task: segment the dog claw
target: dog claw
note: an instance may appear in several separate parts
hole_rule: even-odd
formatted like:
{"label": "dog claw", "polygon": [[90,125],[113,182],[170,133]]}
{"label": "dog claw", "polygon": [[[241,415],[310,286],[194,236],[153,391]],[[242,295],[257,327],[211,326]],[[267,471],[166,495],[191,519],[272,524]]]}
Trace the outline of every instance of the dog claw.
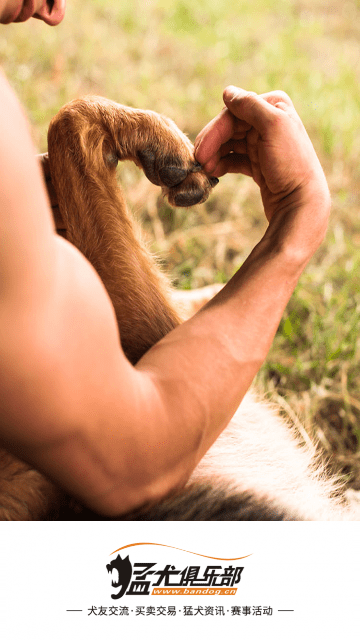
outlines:
{"label": "dog claw", "polygon": [[191,168],[191,172],[194,173],[198,172],[203,171],[202,165],[197,161],[195,161],[193,167]]}

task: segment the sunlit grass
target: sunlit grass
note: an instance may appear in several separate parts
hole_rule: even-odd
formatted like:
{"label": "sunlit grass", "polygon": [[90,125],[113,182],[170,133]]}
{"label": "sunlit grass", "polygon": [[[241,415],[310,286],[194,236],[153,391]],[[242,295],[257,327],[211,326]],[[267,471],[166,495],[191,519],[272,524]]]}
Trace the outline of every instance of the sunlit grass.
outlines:
{"label": "sunlit grass", "polygon": [[[39,152],[46,150],[46,133],[49,120],[65,102],[88,92],[103,95],[129,105],[157,110],[173,118],[192,138],[222,108],[221,91],[230,82],[259,93],[279,88],[289,92],[308,130],[325,169],[333,197],[333,210],[327,239],[310,264],[286,310],[273,347],[258,379],[263,388],[277,396],[285,411],[298,413],[309,431],[315,430],[324,447],[348,470],[360,467],[356,435],[360,437],[359,325],[360,307],[360,164],[360,1],[351,0],[341,3],[330,0],[263,0],[226,3],[222,0],[140,0],[128,3],[94,0],[90,3],[69,0],[67,18],[56,30],[36,21],[22,25],[3,26],[0,30],[0,61],[29,115]],[[127,164],[120,170],[132,209],[141,220],[154,250],[160,254],[176,286],[188,288],[227,280],[242,263],[266,227],[257,188],[249,179],[235,176],[223,177],[207,204],[187,210],[172,210],[136,169]]]}

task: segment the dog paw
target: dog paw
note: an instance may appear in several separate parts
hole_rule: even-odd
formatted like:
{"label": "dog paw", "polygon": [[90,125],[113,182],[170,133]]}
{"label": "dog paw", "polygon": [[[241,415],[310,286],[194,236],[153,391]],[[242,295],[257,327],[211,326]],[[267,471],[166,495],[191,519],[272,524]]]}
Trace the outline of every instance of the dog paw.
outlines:
{"label": "dog paw", "polygon": [[209,195],[212,189],[218,182],[218,178],[208,177],[203,171],[194,173],[190,171],[184,180],[180,184],[166,190],[163,189],[169,201],[173,206],[180,207],[187,207],[205,202]]}
{"label": "dog paw", "polygon": [[140,165],[148,179],[156,185],[161,186],[164,194],[173,206],[186,207],[204,202],[208,197],[213,187],[218,183],[218,179],[206,175],[201,166],[195,159],[193,146],[190,141],[170,119],[151,112],[152,116],[157,115],[156,125],[153,129],[153,141],[137,151],[135,162]]}
{"label": "dog paw", "polygon": [[163,188],[163,192],[173,206],[182,207],[187,207],[204,202],[208,197],[212,189],[219,181],[216,177],[208,177],[202,169],[201,165],[192,158],[186,165],[180,163],[181,159],[170,156],[157,155],[155,151],[149,147],[138,152],[137,156],[147,178],[153,183]]}

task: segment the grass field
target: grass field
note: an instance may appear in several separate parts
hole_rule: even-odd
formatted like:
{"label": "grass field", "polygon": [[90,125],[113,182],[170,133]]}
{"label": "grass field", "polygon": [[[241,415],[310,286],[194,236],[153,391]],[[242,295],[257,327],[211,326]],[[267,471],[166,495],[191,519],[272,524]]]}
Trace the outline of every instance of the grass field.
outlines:
{"label": "grass field", "polygon": [[[133,0],[129,2],[69,0],[66,20],[55,29],[38,22],[0,27],[0,62],[27,111],[39,151],[46,150],[46,130],[51,116],[68,100],[87,93],[103,95],[129,105],[157,110],[171,117],[194,139],[199,131],[221,108],[222,89],[229,83],[259,92],[281,88],[290,94],[312,138],[327,175],[333,199],[332,215],[327,238],[307,269],[285,313],[269,357],[257,378],[260,386],[280,403],[283,411],[304,425],[303,434],[313,433],[334,462],[347,473],[351,484],[360,488],[360,50],[360,1],[308,0],[264,0],[230,3],[219,0]],[[224,176],[207,203],[189,210],[171,210],[154,187],[133,166],[125,166],[121,171],[133,212],[140,218],[154,250],[161,254],[176,286],[184,289],[227,280],[239,267],[266,228],[257,188],[248,178]]]}

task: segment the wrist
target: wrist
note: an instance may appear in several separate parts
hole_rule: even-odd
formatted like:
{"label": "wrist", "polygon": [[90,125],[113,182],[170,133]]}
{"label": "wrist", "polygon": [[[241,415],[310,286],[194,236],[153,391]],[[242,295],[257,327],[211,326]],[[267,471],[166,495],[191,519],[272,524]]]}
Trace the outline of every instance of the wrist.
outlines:
{"label": "wrist", "polygon": [[292,263],[295,269],[303,269],[324,240],[326,234],[331,205],[331,199],[327,186],[316,183],[309,186],[300,194],[296,194],[296,203],[294,198],[287,198],[277,209],[270,221],[269,226],[261,242],[272,252],[282,255],[284,260]]}

